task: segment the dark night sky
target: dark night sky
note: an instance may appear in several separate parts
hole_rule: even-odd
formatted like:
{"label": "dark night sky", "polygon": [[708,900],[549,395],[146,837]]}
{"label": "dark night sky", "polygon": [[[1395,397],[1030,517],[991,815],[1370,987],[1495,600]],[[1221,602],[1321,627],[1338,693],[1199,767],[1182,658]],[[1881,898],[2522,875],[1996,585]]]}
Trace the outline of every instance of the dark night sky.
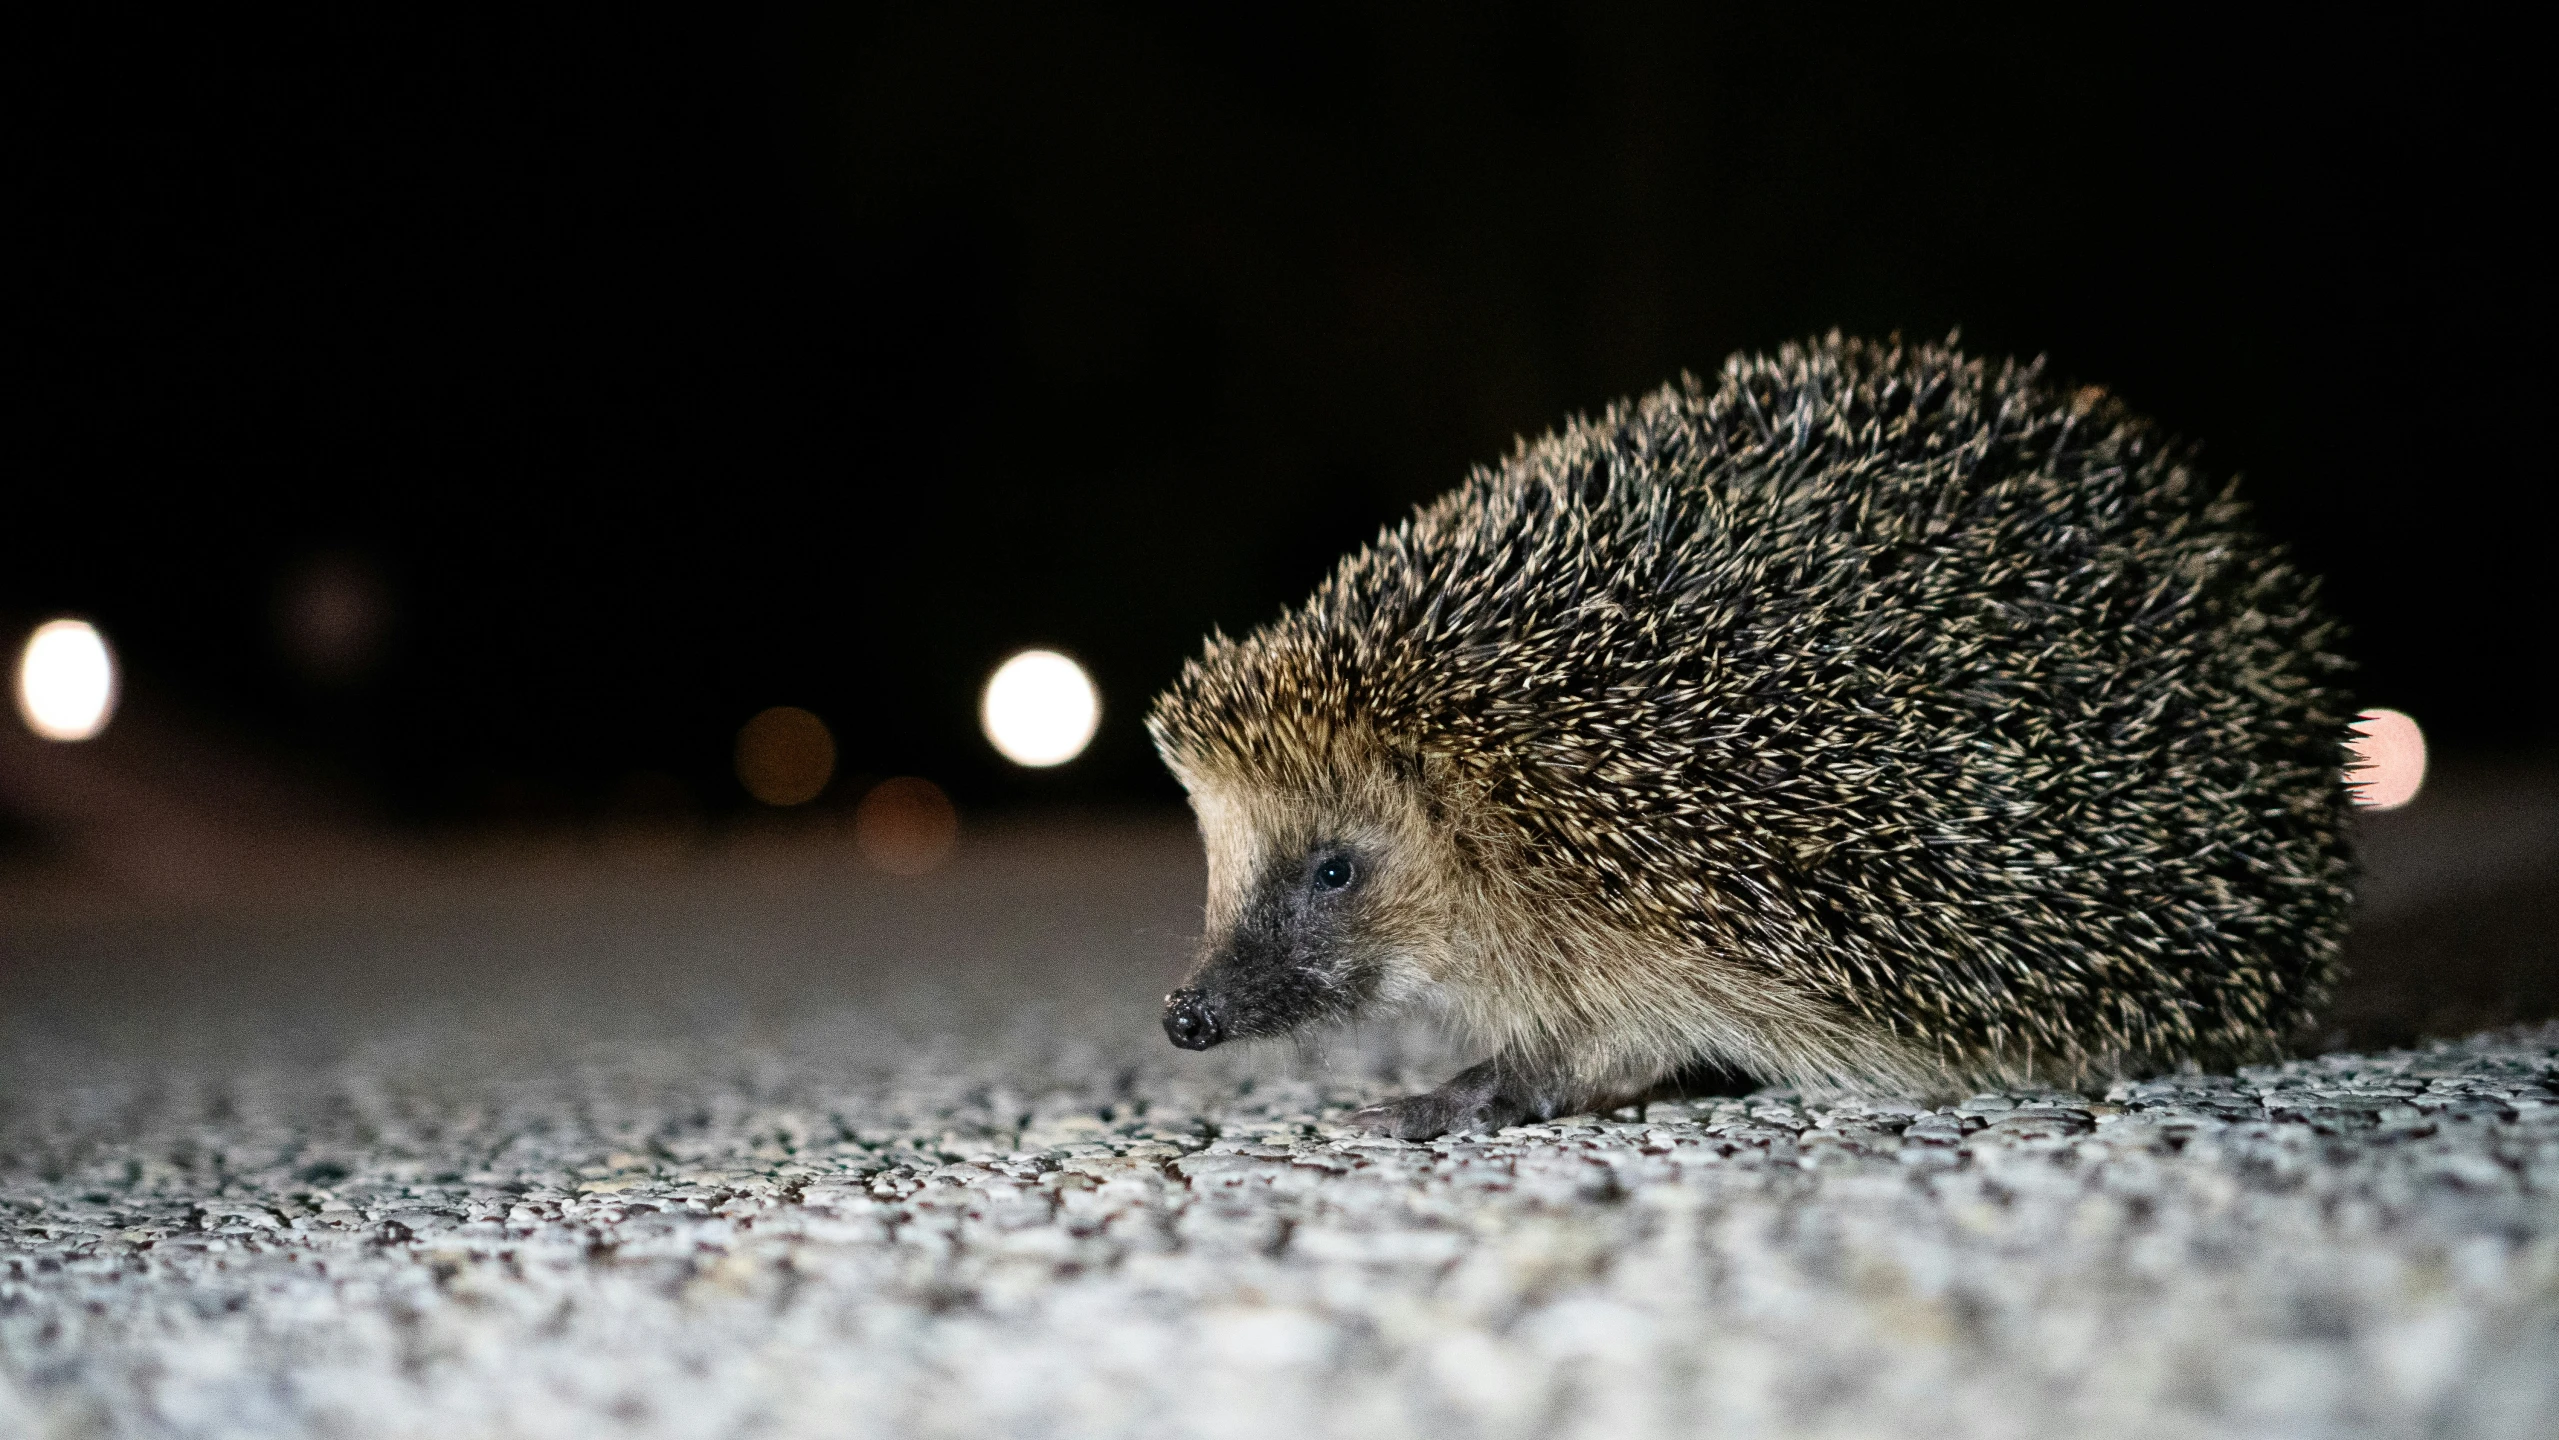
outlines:
{"label": "dark night sky", "polygon": [[[1197,10],[701,13],[677,20],[532,6],[512,16],[92,22],[8,46],[11,342],[0,619],[88,613],[120,644],[140,695],[415,818],[466,819],[512,803],[592,811],[637,771],[672,773],[711,809],[742,804],[728,761],[738,724],[767,704],[805,704],[836,726],[851,770],[932,774],[969,801],[1169,796],[1133,719],[1211,623],[1245,628],[1305,591],[1343,550],[1527,433],[1675,375],[1820,329],[1945,333],[2113,386],[2246,476],[2267,527],[2331,577],[2374,701],[2412,710],[2452,749],[2543,747],[2559,737],[2550,695],[2548,241],[2524,216],[2551,173],[2536,44],[2470,27],[2247,35],[2080,15],[1833,13],[1778,19],[1697,9]],[[1102,741],[1060,774],[1006,772],[974,734],[974,690],[993,661],[1023,643],[1057,644],[1093,665],[1108,706]],[[278,644],[278,587],[329,556],[376,577],[393,616],[379,663],[354,679],[314,680]]]}

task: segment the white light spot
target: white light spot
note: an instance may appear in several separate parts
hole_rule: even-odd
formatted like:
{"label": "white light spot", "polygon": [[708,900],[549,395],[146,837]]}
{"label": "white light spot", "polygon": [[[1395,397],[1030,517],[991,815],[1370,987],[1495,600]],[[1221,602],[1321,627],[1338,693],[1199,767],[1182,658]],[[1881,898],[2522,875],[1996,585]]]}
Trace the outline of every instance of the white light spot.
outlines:
{"label": "white light spot", "polygon": [[117,703],[117,681],[113,659],[100,633],[89,622],[59,618],[37,627],[27,640],[18,666],[16,696],[21,716],[34,734],[56,741],[85,741],[103,731]]}
{"label": "white light spot", "polygon": [[2389,810],[2408,804],[2421,789],[2427,769],[2427,746],[2421,730],[2411,717],[2396,710],[2376,709],[2363,712],[2352,725],[2355,733],[2348,746],[2353,758],[2347,772],[2350,789],[2358,806],[2375,810]]}
{"label": "white light spot", "polygon": [[986,686],[981,703],[981,720],[988,739],[1007,759],[1027,767],[1049,767],[1071,760],[1085,749],[1096,731],[1099,717],[1098,693],[1084,669],[1070,658],[1049,650],[1030,650],[1012,656],[997,669]]}

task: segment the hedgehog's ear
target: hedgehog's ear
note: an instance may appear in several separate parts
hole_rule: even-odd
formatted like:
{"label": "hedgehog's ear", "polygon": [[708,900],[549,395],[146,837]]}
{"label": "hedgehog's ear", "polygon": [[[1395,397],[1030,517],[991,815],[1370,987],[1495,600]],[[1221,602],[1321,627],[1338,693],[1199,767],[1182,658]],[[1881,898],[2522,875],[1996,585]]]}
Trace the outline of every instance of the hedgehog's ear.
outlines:
{"label": "hedgehog's ear", "polygon": [[1399,779],[1422,780],[1424,763],[1422,746],[1408,737],[1394,737],[1387,741],[1384,748],[1390,765]]}
{"label": "hedgehog's ear", "polygon": [[1455,778],[1455,763],[1446,753],[1407,742],[1390,743],[1387,751],[1393,778],[1420,801],[1426,820],[1435,827],[1446,823],[1448,816],[1448,791]]}
{"label": "hedgehog's ear", "polygon": [[1395,780],[1417,792],[1436,810],[1438,805],[1437,793],[1451,779],[1452,763],[1446,754],[1426,747],[1415,741],[1400,738],[1388,742],[1385,752],[1390,772]]}

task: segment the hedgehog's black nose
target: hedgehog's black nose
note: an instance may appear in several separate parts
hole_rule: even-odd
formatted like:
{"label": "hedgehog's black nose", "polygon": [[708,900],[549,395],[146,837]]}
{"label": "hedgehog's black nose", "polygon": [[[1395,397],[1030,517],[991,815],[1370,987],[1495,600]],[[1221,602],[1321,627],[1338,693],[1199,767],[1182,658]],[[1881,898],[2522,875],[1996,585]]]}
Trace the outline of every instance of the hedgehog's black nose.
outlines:
{"label": "hedgehog's black nose", "polygon": [[1177,991],[1167,996],[1163,1025],[1168,1038],[1177,1046],[1188,1049],[1204,1050],[1219,1043],[1226,1036],[1202,993],[1194,988]]}

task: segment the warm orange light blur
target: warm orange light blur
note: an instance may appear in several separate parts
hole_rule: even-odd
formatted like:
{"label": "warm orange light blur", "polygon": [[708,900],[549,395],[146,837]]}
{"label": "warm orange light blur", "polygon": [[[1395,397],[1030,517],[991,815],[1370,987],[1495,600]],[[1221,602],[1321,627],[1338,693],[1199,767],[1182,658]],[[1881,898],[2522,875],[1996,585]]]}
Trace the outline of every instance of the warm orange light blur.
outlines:
{"label": "warm orange light blur", "polygon": [[914,876],[932,871],[948,857],[954,846],[959,826],[957,812],[944,792],[930,781],[916,777],[898,777],[881,782],[867,793],[855,811],[853,825],[856,848],[868,863],[891,874]]}
{"label": "warm orange light blur", "polygon": [[827,726],[813,713],[793,706],[777,706],[759,713],[742,728],[737,741],[736,764],[738,778],[749,794],[765,804],[781,807],[801,805],[819,796],[833,776],[837,749]]}
{"label": "warm orange light blur", "polygon": [[390,609],[382,580],[373,569],[349,554],[319,556],[289,575],[278,596],[277,618],[284,649],[313,678],[330,683],[356,679],[377,662]]}
{"label": "warm orange light blur", "polygon": [[102,731],[115,710],[119,690],[114,659],[99,631],[86,621],[59,618],[37,627],[26,640],[17,668],[15,694],[21,718],[31,731],[44,739],[67,742],[88,740]]}
{"label": "warm orange light blur", "polygon": [[2352,758],[2347,771],[2351,794],[2360,807],[2375,810],[2395,809],[2412,801],[2422,788],[2428,765],[2427,746],[2421,730],[2412,717],[2394,710],[2376,709],[2363,712],[2353,724],[2355,734],[2348,744]]}

